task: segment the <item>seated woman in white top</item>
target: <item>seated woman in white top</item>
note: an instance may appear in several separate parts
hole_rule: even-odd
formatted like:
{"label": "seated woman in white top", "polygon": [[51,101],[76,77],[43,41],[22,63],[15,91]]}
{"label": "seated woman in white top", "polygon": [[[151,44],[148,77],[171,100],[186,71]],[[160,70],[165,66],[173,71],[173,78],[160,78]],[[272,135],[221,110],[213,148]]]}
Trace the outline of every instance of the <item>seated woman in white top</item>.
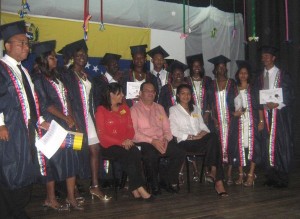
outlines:
{"label": "seated woman in white top", "polygon": [[223,185],[224,174],[223,171],[221,157],[221,152],[220,143],[216,134],[215,133],[211,133],[205,124],[201,115],[201,111],[197,106],[193,105],[192,98],[192,89],[190,85],[182,84],[177,87],[176,98],[178,104],[170,108],[170,116],[169,116],[172,134],[177,138],[178,146],[183,149],[187,152],[205,152],[206,154],[205,165],[211,167],[211,172],[210,177],[214,180],[215,184],[215,190],[220,197],[228,196]]}

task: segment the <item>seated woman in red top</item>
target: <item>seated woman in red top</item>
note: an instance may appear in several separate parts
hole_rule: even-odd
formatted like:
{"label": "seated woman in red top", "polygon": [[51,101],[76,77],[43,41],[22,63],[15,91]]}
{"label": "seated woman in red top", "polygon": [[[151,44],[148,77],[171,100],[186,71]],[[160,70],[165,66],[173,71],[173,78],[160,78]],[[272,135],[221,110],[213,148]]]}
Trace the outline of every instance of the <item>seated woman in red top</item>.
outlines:
{"label": "seated woman in red top", "polygon": [[102,105],[98,107],[95,115],[97,131],[101,146],[101,151],[103,156],[111,157],[119,161],[123,169],[127,173],[129,180],[129,189],[135,198],[142,198],[149,201],[153,201],[153,197],[142,187],[144,183],[142,175],[141,162],[141,157],[140,152],[131,139],[134,137],[134,131],[129,107],[125,104],[122,103],[123,99],[122,86],[117,83],[112,83],[107,86],[107,89]]}

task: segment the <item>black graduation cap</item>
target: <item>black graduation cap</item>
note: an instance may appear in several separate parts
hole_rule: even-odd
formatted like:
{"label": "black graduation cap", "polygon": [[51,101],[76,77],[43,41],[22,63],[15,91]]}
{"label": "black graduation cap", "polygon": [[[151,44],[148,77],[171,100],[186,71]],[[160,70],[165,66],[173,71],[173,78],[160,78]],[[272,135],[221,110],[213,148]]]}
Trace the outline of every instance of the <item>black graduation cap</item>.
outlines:
{"label": "black graduation cap", "polygon": [[176,59],[164,59],[167,65],[170,66],[175,60]]}
{"label": "black graduation cap", "polygon": [[26,34],[26,30],[25,23],[22,19],[22,21],[19,21],[6,24],[0,26],[0,39],[3,39],[5,43],[9,38],[10,38],[15,35],[20,34]]}
{"label": "black graduation cap", "polygon": [[121,55],[110,53],[106,53],[103,57],[100,62],[100,64],[105,65],[107,65],[110,60],[114,60],[119,61],[119,60],[121,57]]}
{"label": "black graduation cap", "polygon": [[186,57],[187,63],[189,66],[193,66],[192,65],[194,61],[199,61],[202,66],[204,65],[203,56],[202,52],[201,54],[197,54],[189,56]]}
{"label": "black graduation cap", "polygon": [[228,64],[226,63],[232,61],[226,57],[222,55],[219,55],[219,56],[209,59],[208,62],[210,62],[215,65],[222,64],[220,63],[226,64]]}
{"label": "black graduation cap", "polygon": [[270,55],[276,56],[277,52],[278,52],[278,48],[274,47],[275,46],[264,45],[260,47],[260,51],[262,54],[265,53],[272,54]]}
{"label": "black graduation cap", "polygon": [[138,53],[141,53],[146,54],[146,51],[147,45],[145,44],[143,45],[130,46],[131,54],[132,56]]}
{"label": "black graduation cap", "polygon": [[62,54],[64,56],[68,56],[68,54],[65,48],[64,46],[63,48],[56,52],[59,54]]}
{"label": "black graduation cap", "polygon": [[240,68],[244,68],[248,69],[249,73],[251,70],[251,66],[249,62],[244,60],[236,60],[236,63],[238,67],[238,70],[242,69]]}
{"label": "black graduation cap", "polygon": [[148,51],[147,54],[152,58],[155,56],[153,55],[160,54],[165,58],[169,56],[169,54],[160,46],[158,46]]}
{"label": "black graduation cap", "polygon": [[38,56],[44,53],[49,52],[55,50],[56,44],[56,40],[50,40],[52,41],[48,41],[36,43],[32,45],[32,53],[34,53]]}
{"label": "black graduation cap", "polygon": [[188,67],[188,66],[177,60],[174,60],[170,66],[168,67],[167,71],[171,73],[173,73],[174,70],[178,68],[179,69],[180,69],[184,72]]}
{"label": "black graduation cap", "polygon": [[81,49],[85,51],[86,53],[88,50],[88,48],[84,39],[82,39],[77,41],[76,41],[72,43],[66,45],[63,49],[58,52],[60,52],[67,54],[71,57],[72,57],[75,52]]}

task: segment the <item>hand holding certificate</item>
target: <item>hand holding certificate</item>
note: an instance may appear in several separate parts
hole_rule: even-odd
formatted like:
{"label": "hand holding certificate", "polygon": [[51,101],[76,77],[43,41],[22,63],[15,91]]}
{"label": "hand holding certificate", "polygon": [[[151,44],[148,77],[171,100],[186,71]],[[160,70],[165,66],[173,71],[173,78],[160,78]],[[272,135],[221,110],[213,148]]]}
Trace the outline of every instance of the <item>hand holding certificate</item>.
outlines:
{"label": "hand holding certificate", "polygon": [[133,99],[138,98],[141,84],[143,83],[141,82],[127,82],[127,88],[126,99]]}
{"label": "hand holding certificate", "polygon": [[260,90],[259,92],[260,100],[260,104],[273,103],[283,103],[283,97],[282,88],[274,88],[276,89]]}

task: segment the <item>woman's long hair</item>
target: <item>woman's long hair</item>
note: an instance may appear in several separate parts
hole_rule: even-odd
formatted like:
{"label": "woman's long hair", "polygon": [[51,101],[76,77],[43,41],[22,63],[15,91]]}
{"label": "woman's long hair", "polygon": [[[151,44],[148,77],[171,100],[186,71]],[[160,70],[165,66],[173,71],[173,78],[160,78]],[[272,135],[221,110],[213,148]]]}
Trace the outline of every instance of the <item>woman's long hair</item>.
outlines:
{"label": "woman's long hair", "polygon": [[48,57],[52,54],[52,51],[50,51],[48,52],[42,53],[42,54],[36,57],[35,62],[35,71],[40,73],[44,75],[48,78],[49,78],[57,83],[57,79],[60,79],[60,75],[57,70],[57,68],[50,70],[48,61]]}
{"label": "woman's long hair", "polygon": [[118,83],[114,82],[107,85],[107,87],[105,94],[104,92],[103,100],[101,105],[107,109],[107,110],[111,111],[111,105],[112,107],[110,93],[117,94],[118,94],[122,92],[122,86]]}
{"label": "woman's long hair", "polygon": [[193,112],[194,108],[192,95],[193,93],[192,87],[190,85],[186,84],[182,84],[177,87],[176,95],[176,99],[177,103],[180,103],[180,99],[179,99],[178,95],[181,91],[181,90],[185,88],[189,90],[191,95],[191,98],[188,104],[189,110],[191,112]]}

